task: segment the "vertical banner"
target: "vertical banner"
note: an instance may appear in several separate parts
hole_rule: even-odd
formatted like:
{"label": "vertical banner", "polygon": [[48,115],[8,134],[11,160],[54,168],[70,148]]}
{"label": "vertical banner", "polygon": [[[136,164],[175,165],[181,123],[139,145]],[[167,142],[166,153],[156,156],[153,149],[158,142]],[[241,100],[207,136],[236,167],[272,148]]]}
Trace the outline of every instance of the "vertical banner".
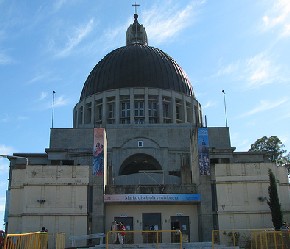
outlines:
{"label": "vertical banner", "polygon": [[103,176],[104,174],[104,142],[105,138],[104,137],[104,129],[102,128],[94,128],[94,138],[93,157],[93,175],[99,176]]}
{"label": "vertical banner", "polygon": [[199,167],[200,175],[210,175],[210,169],[209,152],[208,133],[208,129],[206,128],[199,128],[198,131],[198,153]]}

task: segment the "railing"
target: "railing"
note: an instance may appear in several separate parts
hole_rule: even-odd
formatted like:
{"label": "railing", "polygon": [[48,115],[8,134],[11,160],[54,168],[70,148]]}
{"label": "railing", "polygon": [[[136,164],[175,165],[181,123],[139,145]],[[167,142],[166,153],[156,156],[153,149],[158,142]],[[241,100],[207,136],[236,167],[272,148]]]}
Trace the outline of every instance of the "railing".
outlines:
{"label": "railing", "polygon": [[64,249],[65,247],[65,233],[50,234],[46,232],[31,232],[33,233],[11,234],[7,234],[7,235],[5,239],[3,249],[47,249],[51,248],[56,249]]}
{"label": "railing", "polygon": [[235,230],[212,230],[212,248],[214,249],[216,245],[234,246],[238,246],[242,249],[290,249],[290,231],[286,231],[262,230],[248,230],[239,229]]}
{"label": "railing", "polygon": [[[183,242],[182,232],[179,230],[139,230],[133,231],[126,230],[124,235],[122,239],[124,244],[149,244],[154,245],[158,249],[160,244],[163,243],[175,243],[178,245],[179,249],[182,249],[182,240]],[[121,232],[119,231],[110,231],[106,233],[106,249],[109,249],[110,246],[121,242],[117,240],[119,236],[120,237]]]}
{"label": "railing", "polygon": [[47,249],[48,245],[48,234],[46,233],[37,232],[35,233],[13,234],[8,234],[5,239],[4,244],[4,249]]}
{"label": "railing", "polygon": [[69,239],[71,242],[71,247],[84,246],[90,244],[89,241],[92,240],[97,239],[99,242],[99,244],[103,244],[103,239],[105,236],[105,234],[103,233],[97,233],[95,234],[82,235],[74,236],[70,236]]}

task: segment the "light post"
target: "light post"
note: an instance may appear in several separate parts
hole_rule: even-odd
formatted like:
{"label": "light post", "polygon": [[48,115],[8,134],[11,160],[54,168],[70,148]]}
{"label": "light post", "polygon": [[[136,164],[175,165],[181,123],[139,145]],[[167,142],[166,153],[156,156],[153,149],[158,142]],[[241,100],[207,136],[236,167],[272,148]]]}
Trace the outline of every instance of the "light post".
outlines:
{"label": "light post", "polygon": [[225,119],[225,123],[226,127],[228,127],[227,124],[227,115],[226,100],[225,92],[223,89],[222,92],[224,96],[224,105]]}

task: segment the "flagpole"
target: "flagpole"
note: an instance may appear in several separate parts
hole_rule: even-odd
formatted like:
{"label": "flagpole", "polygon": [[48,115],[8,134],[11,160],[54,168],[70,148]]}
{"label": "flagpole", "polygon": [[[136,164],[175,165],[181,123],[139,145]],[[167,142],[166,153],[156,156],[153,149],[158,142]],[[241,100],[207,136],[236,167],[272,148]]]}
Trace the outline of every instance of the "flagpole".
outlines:
{"label": "flagpole", "polygon": [[52,103],[52,128],[54,128],[54,96],[56,92],[54,91],[53,90]]}
{"label": "flagpole", "polygon": [[225,123],[226,127],[228,127],[227,124],[227,116],[226,103],[225,91],[223,89],[222,92],[224,95],[224,105],[225,119]]}

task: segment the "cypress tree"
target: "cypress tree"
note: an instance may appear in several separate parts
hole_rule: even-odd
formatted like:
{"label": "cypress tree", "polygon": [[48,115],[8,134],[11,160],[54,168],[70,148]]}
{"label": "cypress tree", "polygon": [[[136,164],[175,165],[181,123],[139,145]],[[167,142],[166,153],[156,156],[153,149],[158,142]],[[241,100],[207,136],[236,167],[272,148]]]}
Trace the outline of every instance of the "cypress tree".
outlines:
{"label": "cypress tree", "polygon": [[271,212],[272,220],[275,230],[279,230],[280,229],[282,225],[283,217],[281,209],[281,203],[280,205],[277,189],[277,184],[276,179],[271,169],[269,169],[268,172],[270,183],[268,190],[269,198],[267,202],[270,208]]}

